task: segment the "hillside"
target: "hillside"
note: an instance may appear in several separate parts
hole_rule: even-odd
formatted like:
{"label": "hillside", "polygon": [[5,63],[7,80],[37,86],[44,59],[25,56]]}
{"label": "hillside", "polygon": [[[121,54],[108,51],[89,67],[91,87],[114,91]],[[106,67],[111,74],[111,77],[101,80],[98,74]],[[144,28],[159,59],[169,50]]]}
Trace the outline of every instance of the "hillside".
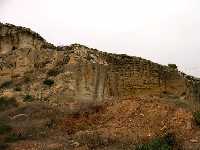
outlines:
{"label": "hillside", "polygon": [[185,74],[170,66],[161,65],[139,57],[113,54],[104,52],[78,44],[60,47],[49,43],[38,34],[27,28],[15,26],[10,24],[4,24],[0,23],[0,149],[11,149],[15,150],[30,149],[40,150],[73,149],[81,150],[94,149],[137,149],[138,145],[148,142],[157,137],[161,137],[171,134],[174,140],[173,149],[179,149],[196,150],[200,148],[200,129],[194,121],[193,112],[199,109],[200,93],[200,79]]}

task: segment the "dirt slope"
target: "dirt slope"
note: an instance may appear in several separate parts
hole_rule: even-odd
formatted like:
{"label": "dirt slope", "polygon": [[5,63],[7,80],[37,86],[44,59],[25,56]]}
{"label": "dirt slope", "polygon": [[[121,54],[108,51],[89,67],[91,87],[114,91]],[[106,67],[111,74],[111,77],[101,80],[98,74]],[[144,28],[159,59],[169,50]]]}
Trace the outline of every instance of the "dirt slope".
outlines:
{"label": "dirt slope", "polygon": [[63,111],[68,107],[62,109],[54,107],[41,103],[35,103],[27,104],[13,108],[11,108],[1,113],[0,119],[8,124],[12,128],[7,132],[0,135],[2,146],[6,144],[10,150],[24,150],[28,149],[39,150],[71,150],[108,149],[114,150],[119,149],[119,150],[134,149],[137,144],[145,143],[156,137],[159,137],[167,133],[175,133],[177,145],[173,149],[197,150],[200,146],[200,128],[195,123],[193,119],[192,112],[189,106],[180,100],[179,103],[174,103],[175,99],[170,100],[166,96],[162,98],[153,96],[137,96],[126,99],[113,101],[109,101],[103,104],[96,106],[89,106],[74,113],[69,114],[69,111]]}

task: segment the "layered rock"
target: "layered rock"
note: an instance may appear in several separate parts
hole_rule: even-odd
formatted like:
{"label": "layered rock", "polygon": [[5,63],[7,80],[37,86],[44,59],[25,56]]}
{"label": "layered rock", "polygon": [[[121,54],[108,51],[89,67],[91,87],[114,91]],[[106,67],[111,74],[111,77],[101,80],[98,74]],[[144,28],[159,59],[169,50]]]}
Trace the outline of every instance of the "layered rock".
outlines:
{"label": "layered rock", "polygon": [[45,41],[40,35],[34,32],[27,28],[16,26],[9,24],[4,24],[0,23],[0,54],[3,54],[16,49],[23,48],[35,48],[37,49],[41,47],[42,43],[46,42]]}
{"label": "layered rock", "polygon": [[[5,85],[5,82],[10,82],[12,86],[1,86],[1,96],[7,91],[11,91],[17,94],[21,98],[26,95],[32,95],[35,99],[48,101],[57,103],[76,100],[79,101],[92,101],[96,102],[111,98],[115,99],[132,96],[137,94],[168,93],[190,100],[200,100],[200,81],[193,77],[188,76],[175,69],[152,62],[141,58],[124,55],[119,55],[103,52],[78,44],[62,47],[57,47],[48,43],[39,35],[29,29],[8,24],[0,24],[0,84]],[[50,86],[42,84],[44,83],[42,82],[48,79],[54,80],[54,84]],[[13,89],[20,86],[22,88],[21,92],[17,92]]]}

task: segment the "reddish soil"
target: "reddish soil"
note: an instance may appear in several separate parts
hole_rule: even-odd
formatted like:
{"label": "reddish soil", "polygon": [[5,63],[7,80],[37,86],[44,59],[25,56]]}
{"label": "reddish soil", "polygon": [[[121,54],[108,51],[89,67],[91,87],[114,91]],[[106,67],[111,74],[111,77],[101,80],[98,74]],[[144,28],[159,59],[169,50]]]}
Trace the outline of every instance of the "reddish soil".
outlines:
{"label": "reddish soil", "polygon": [[[20,127],[12,124],[14,128],[12,132],[14,132],[19,129],[27,134],[32,134],[32,136],[8,144],[10,150],[21,150],[25,149],[42,150],[42,149],[49,150],[61,150],[70,149],[74,150],[105,149],[118,150],[125,149],[134,149],[136,144],[147,142],[150,140],[168,133],[173,133],[176,135],[177,147],[189,150],[197,150],[200,146],[200,128],[195,123],[193,119],[192,112],[189,108],[186,107],[173,102],[173,100],[168,101],[167,98],[152,97],[150,96],[142,97],[138,96],[121,100],[107,102],[99,106],[93,107],[95,106],[89,107],[90,111],[80,111],[75,114],[67,115],[55,109],[44,106],[42,110],[38,108],[36,110],[37,105],[31,107],[27,106],[26,110],[30,109],[29,112],[33,111],[32,115],[30,115],[32,122],[24,122],[23,126]],[[21,124],[20,120],[16,120],[16,124]],[[34,128],[38,130],[29,130]],[[35,125],[33,122],[35,119]]]}

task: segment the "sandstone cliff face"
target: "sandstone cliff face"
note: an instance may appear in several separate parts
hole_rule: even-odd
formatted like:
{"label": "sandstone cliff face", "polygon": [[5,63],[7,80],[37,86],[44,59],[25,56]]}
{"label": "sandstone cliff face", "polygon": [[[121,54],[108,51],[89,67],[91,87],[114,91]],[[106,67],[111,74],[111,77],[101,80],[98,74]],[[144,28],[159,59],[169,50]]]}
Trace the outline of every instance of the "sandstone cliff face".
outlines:
{"label": "sandstone cliff face", "polygon": [[[29,29],[7,24],[0,24],[0,86],[1,84],[0,94],[3,95],[9,92],[22,99],[26,95],[30,95],[39,100],[49,101],[56,104],[63,103],[70,101],[81,101],[85,102],[89,101],[96,102],[111,98],[115,99],[120,98],[129,97],[137,94],[168,93],[190,100],[200,100],[200,83],[198,79],[186,75],[169,67],[160,65],[138,57],[133,57],[125,55],[118,55],[106,53],[77,44],[63,47],[56,47],[53,45],[48,43],[39,35]],[[54,81],[54,84],[50,86],[43,83],[46,79]],[[22,91],[15,91],[15,87],[20,87]]]}
{"label": "sandstone cliff face", "polygon": [[8,52],[12,50],[14,50],[20,48],[35,48],[37,49],[41,47],[41,44],[45,42],[45,40],[38,34],[34,32],[27,28],[22,27],[18,27],[10,24],[5,24],[5,25],[0,23],[0,54],[3,54]]}

